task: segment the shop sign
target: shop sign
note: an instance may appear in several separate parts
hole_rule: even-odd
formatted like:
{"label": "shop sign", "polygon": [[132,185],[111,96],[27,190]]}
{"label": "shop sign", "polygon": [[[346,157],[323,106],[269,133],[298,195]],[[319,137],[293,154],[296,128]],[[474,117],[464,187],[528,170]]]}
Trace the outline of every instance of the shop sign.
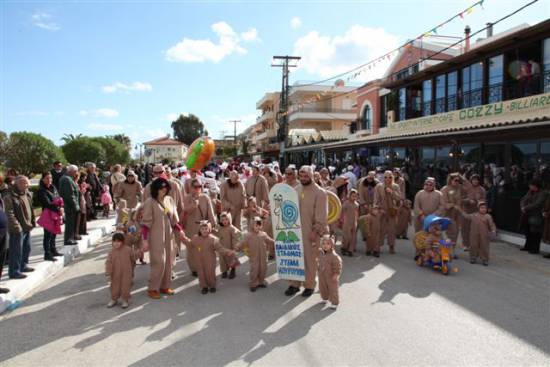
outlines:
{"label": "shop sign", "polygon": [[486,121],[494,121],[495,118],[502,119],[513,119],[514,115],[529,113],[533,113],[532,118],[547,116],[550,112],[550,93],[546,93],[533,96],[512,100],[473,107],[429,116],[390,123],[389,128],[393,130],[405,130],[430,127],[441,127],[450,123],[466,124],[479,123]]}

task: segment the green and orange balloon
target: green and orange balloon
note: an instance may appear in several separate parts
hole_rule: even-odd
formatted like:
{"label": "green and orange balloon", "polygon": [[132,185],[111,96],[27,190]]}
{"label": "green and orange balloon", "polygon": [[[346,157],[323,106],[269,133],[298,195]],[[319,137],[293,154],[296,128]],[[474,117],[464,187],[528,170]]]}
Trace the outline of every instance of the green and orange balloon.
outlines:
{"label": "green and orange balloon", "polygon": [[215,151],[215,144],[213,140],[207,136],[203,136],[196,139],[191,145],[187,153],[186,158],[186,165],[189,170],[201,170],[211,159]]}

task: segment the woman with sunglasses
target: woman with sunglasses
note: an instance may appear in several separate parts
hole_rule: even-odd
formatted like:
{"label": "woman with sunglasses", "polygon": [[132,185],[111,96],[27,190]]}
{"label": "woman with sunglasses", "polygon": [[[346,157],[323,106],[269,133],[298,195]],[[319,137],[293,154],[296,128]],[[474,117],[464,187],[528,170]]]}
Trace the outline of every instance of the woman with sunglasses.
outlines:
{"label": "woman with sunglasses", "polygon": [[464,178],[457,172],[449,174],[447,181],[447,185],[443,187],[441,191],[443,200],[443,207],[442,216],[449,218],[451,222],[447,230],[447,234],[452,242],[453,244],[453,258],[457,259],[458,257],[455,250],[462,222],[463,200],[466,196],[466,191],[463,186]]}
{"label": "woman with sunglasses", "polygon": [[385,239],[387,236],[387,241],[390,248],[390,254],[395,254],[395,247],[397,227],[397,212],[402,198],[399,187],[394,181],[394,177],[392,171],[385,171],[383,177],[383,182],[381,182],[375,187],[374,200],[374,204],[380,207],[380,224],[381,228],[380,243],[380,247],[382,247]]}
{"label": "woman with sunglasses", "polygon": [[176,252],[174,238],[176,234],[182,241],[187,240],[180,225],[176,206],[172,197],[167,194],[170,192],[170,184],[164,177],[158,177],[151,184],[150,189],[151,197],[148,198],[143,205],[142,232],[143,244],[142,248],[144,252],[149,251],[151,264],[148,291],[149,298],[157,299],[161,298],[161,294],[173,295],[174,291],[171,288],[171,283],[172,269]]}
{"label": "woman with sunglasses", "polygon": [[[199,232],[199,225],[201,221],[207,220],[214,229],[217,223],[211,200],[208,195],[203,193],[203,187],[201,181],[197,178],[190,180],[190,193],[185,196],[183,205],[184,211],[184,223],[185,233],[187,237],[191,238]],[[187,247],[187,260],[189,268],[193,276],[198,276],[195,258],[195,249],[192,247]]]}

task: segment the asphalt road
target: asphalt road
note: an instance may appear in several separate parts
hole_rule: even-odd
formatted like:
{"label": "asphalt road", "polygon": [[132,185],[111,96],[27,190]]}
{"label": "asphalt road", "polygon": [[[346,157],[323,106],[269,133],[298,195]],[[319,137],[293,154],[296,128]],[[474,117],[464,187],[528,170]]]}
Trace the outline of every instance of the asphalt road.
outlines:
{"label": "asphalt road", "polygon": [[103,271],[108,245],[104,243],[40,288],[17,309],[0,317],[0,366],[104,366],[121,365],[144,366],[293,365],[328,366],[343,365],[432,366],[439,365],[548,366],[550,359],[550,261],[538,256],[528,255],[507,244],[494,244],[490,267],[466,263],[464,253],[455,263],[459,272],[446,277],[428,269],[417,268],[412,259],[412,244],[399,240],[396,255],[389,255],[386,248],[380,260],[362,255],[344,259],[344,271],[341,283],[341,304],[336,312],[321,306],[318,292],[308,300],[298,296],[289,299],[283,295],[287,283],[276,279],[274,264],[270,265],[269,287],[252,293],[247,289],[247,264],[242,265],[235,280],[219,279],[217,294],[200,295],[197,280],[189,275],[185,261],[179,261],[174,285],[177,295],[160,300],[151,300],[144,295],[149,266],[137,266],[132,302],[128,310],[105,308],[109,298]]}

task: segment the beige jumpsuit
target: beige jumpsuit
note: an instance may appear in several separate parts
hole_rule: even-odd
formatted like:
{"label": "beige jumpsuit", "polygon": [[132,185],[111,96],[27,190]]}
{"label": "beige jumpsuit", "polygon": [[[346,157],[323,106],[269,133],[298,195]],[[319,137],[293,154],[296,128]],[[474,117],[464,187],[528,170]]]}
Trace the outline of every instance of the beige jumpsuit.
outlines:
{"label": "beige jumpsuit", "polygon": [[241,229],[242,215],[242,210],[245,209],[246,199],[246,195],[244,185],[239,181],[234,187],[230,183],[227,179],[221,186],[221,191],[222,211],[230,211],[232,219],[232,224],[240,230]]}
{"label": "beige jumpsuit", "polygon": [[178,223],[178,217],[174,200],[169,196],[165,196],[162,205],[156,200],[151,197],[145,201],[143,208],[143,213],[142,224],[148,228],[148,236],[150,263],[150,267],[149,290],[157,290],[170,288],[173,263],[175,258],[175,246],[173,230],[173,226]]}
{"label": "beige jumpsuit", "polygon": [[[233,225],[229,224],[228,226],[220,226],[216,232],[216,236],[218,237],[221,244],[224,248],[232,250],[236,249],[239,242],[241,236],[241,232]],[[220,268],[221,272],[227,272],[232,264],[236,263],[236,256],[231,256],[223,255],[219,254],[219,260]]]}
{"label": "beige jumpsuit", "polygon": [[423,221],[425,217],[431,214],[439,215],[443,210],[443,200],[442,193],[437,190],[429,191],[421,190],[415,195],[414,204],[415,221],[414,225],[415,229],[415,233],[423,230]]}
{"label": "beige jumpsuit", "polygon": [[[468,181],[464,181],[464,186],[466,197],[463,202],[464,212],[468,214],[472,214],[478,212],[478,206],[479,202],[486,202],[486,193],[485,189],[481,186],[474,186]],[[470,232],[471,222],[468,216],[464,216],[462,219],[462,229],[461,231],[463,242],[464,247],[469,248],[470,246]]]}
{"label": "beige jumpsuit", "polygon": [[246,191],[247,198],[248,197],[252,196],[256,198],[257,205],[263,208],[264,207],[269,204],[269,199],[268,195],[269,193],[269,189],[267,181],[263,175],[253,176],[247,179],[245,187]]}
{"label": "beige jumpsuit", "polygon": [[342,212],[343,224],[342,228],[343,236],[342,245],[342,249],[349,251],[353,253],[355,251],[357,239],[357,229],[359,213],[359,206],[358,202],[353,202],[349,199],[343,203]]}
{"label": "beige jumpsuit", "polygon": [[113,248],[109,253],[105,264],[106,270],[106,274],[110,280],[110,285],[111,299],[115,301],[121,298],[125,301],[129,301],[131,291],[133,276],[134,257],[132,253],[132,249],[124,245],[116,249]]}
{"label": "beige jumpsuit", "polygon": [[373,179],[374,185],[372,186],[368,184],[367,176],[358,182],[357,187],[358,192],[359,196],[360,211],[361,215],[368,214],[369,210],[374,204],[374,191],[375,187],[379,182],[375,179]]}
{"label": "beige jumpsuit", "polygon": [[248,253],[250,265],[250,273],[249,271],[250,280],[249,287],[254,288],[262,284],[264,284],[267,270],[267,246],[274,246],[274,240],[268,236],[265,232],[261,231],[257,233],[250,231],[245,236],[240,247],[242,247],[245,243],[248,247]]}
{"label": "beige jumpsuit", "polygon": [[485,261],[489,261],[490,235],[496,231],[496,227],[490,214],[480,214],[479,212],[472,214],[465,214],[465,216],[470,222],[470,231],[469,235],[470,249],[470,258],[474,259],[478,257]]}
{"label": "beige jumpsuit", "polygon": [[462,202],[464,195],[463,187],[453,187],[450,183],[441,189],[442,196],[443,210],[442,215],[452,220],[447,230],[447,235],[455,245],[456,244],[463,219],[461,214],[457,208],[462,208]]}
{"label": "beige jumpsuit", "polygon": [[[198,195],[197,199],[192,195],[186,195],[184,201],[184,219],[182,220],[185,233],[188,238],[193,238],[194,235],[198,235],[200,226],[199,223],[202,220],[208,220],[213,228],[217,225],[216,220],[210,198],[206,195],[202,193]],[[195,272],[197,271],[197,267],[195,264],[195,258],[196,252],[194,247],[187,246],[187,261],[190,271]]]}
{"label": "beige jumpsuit", "polygon": [[411,209],[403,205],[399,208],[397,222],[397,234],[396,232],[397,237],[406,237],[407,235],[409,225],[412,223],[411,213]]}
{"label": "beige jumpsuit", "polygon": [[378,252],[380,251],[380,220],[379,216],[376,216],[370,213],[366,215],[366,220],[365,224],[367,229],[367,233],[366,244],[367,251],[371,251]]}
{"label": "beige jumpsuit", "polygon": [[[304,250],[305,272],[305,280],[302,285],[308,289],[314,289],[316,285],[317,256],[319,255],[319,241],[320,237],[328,232],[327,220],[328,210],[328,205],[327,192],[313,182],[307,186],[299,185],[297,189],[301,223],[302,238]],[[296,281],[291,281],[290,285],[299,289],[302,282]],[[314,242],[309,238],[313,234],[316,236]]]}
{"label": "beige jumpsuit", "polygon": [[379,206],[382,210],[379,216],[380,220],[380,235],[379,239],[380,243],[380,247],[382,247],[385,239],[387,236],[389,248],[394,250],[396,237],[397,215],[398,208],[401,197],[399,186],[393,182],[390,187],[392,193],[385,193],[386,186],[385,183],[381,182],[375,188],[375,194],[374,198],[375,204]]}
{"label": "beige jumpsuit", "polygon": [[114,194],[115,200],[124,199],[126,202],[128,209],[133,209],[142,201],[143,193],[143,189],[141,183],[137,181],[131,184],[126,181],[124,181],[118,184],[117,183],[116,191]]}
{"label": "beige jumpsuit", "polygon": [[196,271],[198,272],[199,284],[201,288],[216,288],[216,276],[215,272],[216,266],[216,252],[223,256],[227,254],[228,250],[223,247],[217,237],[210,235],[207,237],[196,235],[191,239],[189,246],[194,248],[196,267]]}
{"label": "beige jumpsuit", "polygon": [[322,299],[330,301],[334,305],[339,305],[339,279],[335,280],[333,279],[336,274],[339,277],[342,271],[342,260],[336,253],[334,250],[326,253],[320,249],[318,259],[318,266],[319,288]]}

